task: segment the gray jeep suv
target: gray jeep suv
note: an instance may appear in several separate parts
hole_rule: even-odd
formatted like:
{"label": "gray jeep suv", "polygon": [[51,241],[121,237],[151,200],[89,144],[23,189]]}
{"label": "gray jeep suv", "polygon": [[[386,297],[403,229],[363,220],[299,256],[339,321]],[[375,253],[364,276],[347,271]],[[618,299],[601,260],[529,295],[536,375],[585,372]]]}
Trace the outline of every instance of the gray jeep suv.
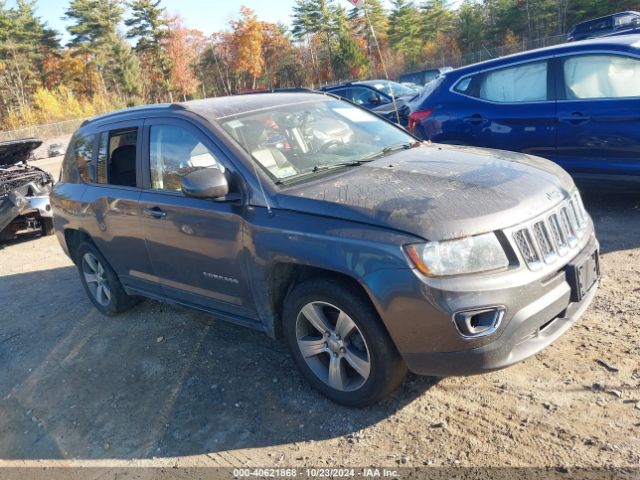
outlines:
{"label": "gray jeep suv", "polygon": [[332,95],[308,92],[283,92],[246,95],[128,109],[86,121],[73,137],[52,196],[56,233],[64,250],[78,266],[83,287],[96,308],[108,316],[124,311],[145,297],[182,304],[287,340],[295,364],[313,386],[338,403],[354,406],[372,404],[399,386],[407,369],[418,374],[439,376],[475,374],[505,367],[537,353],[565,332],[583,313],[595,295],[598,278],[598,246],[592,222],[570,177],[557,165],[540,158],[508,152],[422,143],[394,124]]}

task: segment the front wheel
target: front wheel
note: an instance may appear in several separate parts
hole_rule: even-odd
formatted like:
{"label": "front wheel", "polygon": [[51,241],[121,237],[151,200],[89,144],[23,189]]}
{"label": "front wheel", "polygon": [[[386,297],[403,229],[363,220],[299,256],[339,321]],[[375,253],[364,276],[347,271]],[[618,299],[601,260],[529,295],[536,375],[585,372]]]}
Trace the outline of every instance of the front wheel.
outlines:
{"label": "front wheel", "polygon": [[285,336],[295,362],[300,371],[315,388],[335,402],[352,407],[361,407],[373,404],[397,388],[406,374],[406,368],[369,300],[361,291],[349,285],[325,280],[311,280],[303,283],[294,288],[287,299],[284,315],[284,326]]}

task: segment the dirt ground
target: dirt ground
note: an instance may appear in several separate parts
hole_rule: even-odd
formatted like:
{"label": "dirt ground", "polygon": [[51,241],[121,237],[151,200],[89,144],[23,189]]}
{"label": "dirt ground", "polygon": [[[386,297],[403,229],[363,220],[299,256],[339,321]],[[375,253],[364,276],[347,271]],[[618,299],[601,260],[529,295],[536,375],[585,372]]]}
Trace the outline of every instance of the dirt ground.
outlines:
{"label": "dirt ground", "polygon": [[[30,237],[0,246],[0,466],[133,465],[170,466],[288,467],[293,466],[482,466],[639,467],[640,458],[640,195],[604,195],[590,190],[584,200],[595,221],[602,250],[603,277],[598,296],[581,321],[543,353],[505,370],[476,377],[435,379],[410,376],[396,396],[368,409],[354,410],[335,405],[312,390],[297,373],[282,341],[274,341],[261,334],[199,313],[149,300],[117,318],[106,318],[97,313],[84,294],[75,268],[62,252],[55,237]],[[35,163],[56,171],[60,158]]]}

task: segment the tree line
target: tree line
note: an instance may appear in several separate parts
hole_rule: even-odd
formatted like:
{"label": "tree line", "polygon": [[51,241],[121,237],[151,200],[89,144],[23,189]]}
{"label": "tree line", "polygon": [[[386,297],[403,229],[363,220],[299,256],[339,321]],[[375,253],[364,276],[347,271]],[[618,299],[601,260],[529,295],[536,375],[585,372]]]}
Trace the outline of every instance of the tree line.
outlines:
{"label": "tree line", "polygon": [[382,77],[385,67],[393,79],[402,72],[463,62],[463,54],[499,46],[519,45],[538,38],[565,34],[573,23],[623,10],[640,10],[639,0],[465,0],[453,9],[447,0],[392,0],[389,8],[380,0],[366,0],[366,10],[353,8],[344,0],[295,0],[289,25],[261,21],[250,8],[243,7],[226,28],[209,36],[187,26],[180,16],[170,14],[159,0],[71,0],[64,13],[70,40],[63,46],[58,33],[36,14],[36,0],[19,0],[10,8],[0,0],[0,128],[6,129],[92,115],[117,108],[144,103],[170,102],[235,93],[253,89],[320,85],[343,80]]}

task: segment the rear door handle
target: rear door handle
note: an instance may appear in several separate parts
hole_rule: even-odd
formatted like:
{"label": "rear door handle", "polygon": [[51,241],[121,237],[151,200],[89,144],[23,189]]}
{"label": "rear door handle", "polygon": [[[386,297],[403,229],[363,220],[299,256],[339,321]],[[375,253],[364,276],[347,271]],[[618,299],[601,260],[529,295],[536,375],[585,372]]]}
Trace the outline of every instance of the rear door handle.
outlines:
{"label": "rear door handle", "polygon": [[167,217],[167,213],[160,208],[158,207],[154,207],[152,208],[147,208],[143,209],[143,213],[145,216],[154,218],[159,219]]}
{"label": "rear door handle", "polygon": [[580,112],[574,112],[569,115],[559,117],[560,121],[574,125],[579,125],[588,122],[591,118],[591,117]]}
{"label": "rear door handle", "polygon": [[463,122],[474,125],[480,125],[486,122],[486,119],[483,118],[482,115],[478,114],[474,114],[469,117],[467,117],[463,118]]}

